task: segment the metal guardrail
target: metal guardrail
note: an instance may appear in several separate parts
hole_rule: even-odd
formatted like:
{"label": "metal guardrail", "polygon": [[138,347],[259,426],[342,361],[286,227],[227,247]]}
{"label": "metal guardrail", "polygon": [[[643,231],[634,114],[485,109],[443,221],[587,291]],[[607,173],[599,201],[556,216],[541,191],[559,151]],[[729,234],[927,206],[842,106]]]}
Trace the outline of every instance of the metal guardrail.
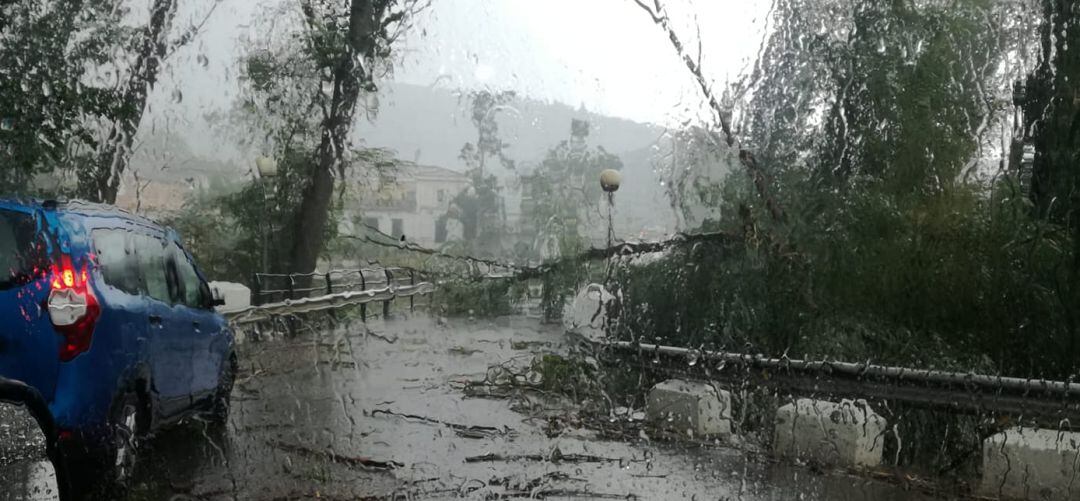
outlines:
{"label": "metal guardrail", "polygon": [[390,302],[397,298],[410,298],[410,308],[414,307],[413,297],[434,292],[436,287],[428,281],[405,285],[397,285],[392,282],[387,286],[376,289],[352,290],[293,300],[287,299],[277,302],[251,306],[243,309],[225,313],[226,318],[233,324],[242,324],[263,321],[277,316],[301,314],[358,305],[362,306],[362,316],[366,319],[366,304],[374,302],[383,302],[384,316],[388,313]]}
{"label": "metal guardrail", "polygon": [[621,341],[593,343],[594,347],[651,359],[647,366],[654,370],[738,385],[745,384],[808,396],[828,396],[834,398],[857,398],[899,401],[922,407],[976,414],[988,412],[1035,418],[1054,424],[1080,420],[1080,383],[953,372],[834,361],[812,361],[703,350]]}
{"label": "metal guardrail", "polygon": [[346,291],[366,290],[374,286],[411,286],[424,281],[423,274],[414,269],[397,267],[378,268],[335,269],[322,272],[282,274],[256,273],[252,275],[251,286],[252,304],[257,305],[329,295]]}

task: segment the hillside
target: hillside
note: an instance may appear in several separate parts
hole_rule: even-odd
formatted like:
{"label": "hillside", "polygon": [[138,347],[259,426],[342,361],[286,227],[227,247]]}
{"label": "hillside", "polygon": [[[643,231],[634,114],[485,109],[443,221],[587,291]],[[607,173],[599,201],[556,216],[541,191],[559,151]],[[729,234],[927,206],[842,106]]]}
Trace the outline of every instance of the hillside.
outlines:
{"label": "hillside", "polygon": [[[624,182],[616,203],[616,223],[620,236],[629,237],[638,234],[643,227],[674,228],[674,217],[651,165],[653,145],[663,132],[661,127],[596,114],[559,103],[547,103],[521,98],[513,105],[513,110],[498,114],[501,138],[510,144],[509,155],[517,163],[519,171],[527,172],[544,157],[548,150],[569,137],[571,119],[584,119],[590,123],[589,145],[601,147],[619,156],[623,163]],[[465,169],[458,155],[463,144],[476,140],[476,131],[469,119],[467,99],[448,90],[403,84],[393,83],[384,86],[380,94],[377,115],[357,125],[355,137],[365,145],[395,150],[401,158],[458,170]],[[514,172],[497,172],[508,184],[513,184]],[[508,194],[507,211],[514,212],[518,202]]]}

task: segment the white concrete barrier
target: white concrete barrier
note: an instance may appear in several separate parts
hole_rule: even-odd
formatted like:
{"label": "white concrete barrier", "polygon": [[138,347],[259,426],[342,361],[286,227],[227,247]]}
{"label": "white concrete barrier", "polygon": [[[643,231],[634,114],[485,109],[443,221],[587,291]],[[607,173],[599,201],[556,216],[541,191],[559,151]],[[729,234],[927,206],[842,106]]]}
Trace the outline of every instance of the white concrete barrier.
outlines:
{"label": "white concrete barrier", "polygon": [[250,289],[242,284],[229,282],[213,281],[208,284],[211,290],[216,291],[216,297],[224,298],[225,304],[216,308],[219,312],[224,313],[242,310],[251,306],[251,294]]}
{"label": "white concrete barrier", "polygon": [[865,402],[844,400],[838,403],[811,399],[799,399],[792,403],[782,406],[777,410],[774,434],[773,453],[778,457],[796,458],[831,465],[850,467],[872,467],[881,464],[886,420],[874,412]]}
{"label": "white concrete barrier", "polygon": [[647,401],[646,418],[662,427],[689,434],[695,437],[711,435],[727,435],[731,433],[731,404],[730,393],[716,388],[712,384],[674,379],[659,383],[650,390]]}
{"label": "white concrete barrier", "polygon": [[1036,500],[1080,500],[1080,433],[1036,428],[1013,428],[989,437],[983,442],[982,476],[976,493],[983,496]]}
{"label": "white concrete barrier", "polygon": [[565,329],[568,333],[582,336],[589,341],[596,342],[603,341],[605,337],[604,329],[608,311],[608,306],[615,298],[601,284],[589,284],[580,290],[569,307],[564,310],[563,324]]}

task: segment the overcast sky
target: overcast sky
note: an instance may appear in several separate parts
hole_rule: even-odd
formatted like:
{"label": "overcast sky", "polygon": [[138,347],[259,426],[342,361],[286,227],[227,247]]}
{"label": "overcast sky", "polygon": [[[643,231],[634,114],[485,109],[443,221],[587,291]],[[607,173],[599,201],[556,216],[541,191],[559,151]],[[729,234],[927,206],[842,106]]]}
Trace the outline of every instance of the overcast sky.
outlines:
{"label": "overcast sky", "polygon": [[[491,86],[497,88],[510,88],[536,99],[554,100],[615,116],[656,123],[678,121],[701,108],[701,97],[685,67],[673,49],[665,34],[632,0],[438,0],[416,20],[417,28],[402,47],[404,59],[396,77],[405,82],[455,87]],[[678,23],[682,36],[695,54],[697,37],[694,15],[701,27],[706,67],[717,85],[737,76],[751,55],[756,53],[767,2],[737,0],[669,1],[672,16]]]}
{"label": "overcast sky", "polygon": [[[515,90],[521,95],[545,101],[557,101],[609,115],[666,125],[709,118],[698,89],[663,32],[632,0],[433,0],[430,7],[419,15],[407,36],[395,48],[398,59],[393,80],[454,90],[482,87]],[[205,113],[227,109],[237,92],[236,63],[243,36],[256,37],[269,28],[263,21],[267,7],[283,0],[220,0],[197,41],[180,51],[168,63],[169,69],[156,90],[147,127],[157,130],[172,129],[194,139],[199,154],[213,154],[217,143],[201,118]],[[769,0],[667,0],[666,4],[687,47],[696,56],[700,32],[704,66],[710,80],[718,89],[747,70],[764,34]],[[176,29],[201,20],[214,0],[182,2]]]}

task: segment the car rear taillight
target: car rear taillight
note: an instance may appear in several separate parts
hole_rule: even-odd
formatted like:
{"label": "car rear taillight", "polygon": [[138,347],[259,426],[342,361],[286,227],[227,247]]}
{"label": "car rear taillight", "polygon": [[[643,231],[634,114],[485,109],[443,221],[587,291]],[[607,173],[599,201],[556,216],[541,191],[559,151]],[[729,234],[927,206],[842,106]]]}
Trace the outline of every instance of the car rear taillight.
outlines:
{"label": "car rear taillight", "polygon": [[73,266],[70,257],[65,255],[58,266],[53,269],[50,294],[48,300],[48,312],[53,326],[64,338],[59,351],[60,361],[69,361],[90,348],[94,328],[100,312],[99,304],[90,287],[85,266],[80,270]]}

